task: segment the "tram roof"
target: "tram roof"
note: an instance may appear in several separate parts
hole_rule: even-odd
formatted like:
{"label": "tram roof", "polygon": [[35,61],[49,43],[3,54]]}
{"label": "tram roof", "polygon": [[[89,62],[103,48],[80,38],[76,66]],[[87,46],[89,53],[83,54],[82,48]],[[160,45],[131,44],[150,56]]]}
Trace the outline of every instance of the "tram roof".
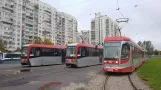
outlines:
{"label": "tram roof", "polygon": [[36,47],[49,48],[58,48],[63,49],[67,47],[63,46],[60,46],[50,45],[38,44],[26,44],[28,45],[23,45],[23,46]]}
{"label": "tram roof", "polygon": [[132,42],[135,46],[142,50],[142,48],[132,40],[128,37],[122,36],[118,36],[116,37],[106,37],[104,38],[104,42],[117,41],[128,41]]}
{"label": "tram roof", "polygon": [[[95,48],[96,46],[97,45],[83,43],[75,43],[71,44],[68,44],[68,46],[80,46],[78,47],[82,46],[87,47],[91,47]],[[103,46],[98,46],[98,48],[103,48]]]}
{"label": "tram roof", "polygon": [[106,37],[104,38],[104,42],[113,41],[130,41],[132,40],[128,37],[121,36],[117,37]]}

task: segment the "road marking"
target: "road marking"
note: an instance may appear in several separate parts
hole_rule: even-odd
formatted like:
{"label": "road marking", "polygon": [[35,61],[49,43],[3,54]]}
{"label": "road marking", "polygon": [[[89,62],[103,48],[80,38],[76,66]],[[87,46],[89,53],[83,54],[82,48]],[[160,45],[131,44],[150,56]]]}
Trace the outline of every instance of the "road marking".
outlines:
{"label": "road marking", "polygon": [[39,90],[47,90],[47,89],[55,86],[61,84],[60,82],[51,82],[46,84],[42,86],[41,86]]}

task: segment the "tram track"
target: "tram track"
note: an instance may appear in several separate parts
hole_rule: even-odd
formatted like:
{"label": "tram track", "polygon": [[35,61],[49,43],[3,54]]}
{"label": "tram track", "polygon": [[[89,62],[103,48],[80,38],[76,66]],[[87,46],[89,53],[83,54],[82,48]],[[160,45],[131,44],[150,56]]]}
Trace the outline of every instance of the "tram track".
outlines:
{"label": "tram track", "polygon": [[[140,90],[142,89],[138,89],[133,82],[130,76],[130,74],[126,75],[122,74],[124,75],[109,75],[109,73],[106,77],[106,80],[105,78],[104,84],[102,90],[121,90],[119,89],[126,90]],[[129,83],[127,83],[123,85],[124,82],[128,82],[130,83],[129,84],[130,85],[127,85]],[[113,80],[111,79],[115,79],[116,77],[116,80]],[[127,88],[126,86],[129,86],[131,86]],[[117,85],[112,85],[114,84],[115,84]],[[110,78],[110,82],[109,80]],[[112,81],[112,84],[111,83]]]}
{"label": "tram track", "polygon": [[130,73],[128,76],[129,82],[130,80],[131,86],[132,86],[134,90],[141,90],[137,88],[133,82],[130,76]]}
{"label": "tram track", "polygon": [[106,86],[109,76],[106,76],[104,83],[103,88],[102,90],[106,90]]}

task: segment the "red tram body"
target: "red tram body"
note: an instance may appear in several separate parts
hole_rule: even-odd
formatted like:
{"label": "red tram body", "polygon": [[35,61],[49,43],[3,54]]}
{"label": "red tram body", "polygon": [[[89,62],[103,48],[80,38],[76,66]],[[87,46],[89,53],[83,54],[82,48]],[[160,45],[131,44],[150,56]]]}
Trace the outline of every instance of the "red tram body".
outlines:
{"label": "red tram body", "polygon": [[103,47],[101,46],[94,45],[90,44],[80,43],[74,43],[72,44],[68,44],[67,48],[66,59],[66,66],[82,67],[86,66],[95,65],[102,64],[103,60],[102,55],[103,57]]}
{"label": "red tram body", "polygon": [[122,72],[120,73],[128,72],[132,72],[137,68],[144,62],[147,61],[146,54],[146,50],[141,48],[140,46],[133,42],[130,38],[121,36],[119,37],[105,37],[104,42],[104,61],[103,68],[104,72]]}

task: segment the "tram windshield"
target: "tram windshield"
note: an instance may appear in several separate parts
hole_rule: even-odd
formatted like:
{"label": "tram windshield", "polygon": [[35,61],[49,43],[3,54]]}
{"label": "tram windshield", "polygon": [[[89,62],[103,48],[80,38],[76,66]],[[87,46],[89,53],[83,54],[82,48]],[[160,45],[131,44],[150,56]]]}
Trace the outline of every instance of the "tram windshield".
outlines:
{"label": "tram windshield", "polygon": [[119,42],[107,42],[109,43],[105,43],[104,46],[104,59],[111,60],[117,60],[119,58],[120,54],[119,51],[120,53],[120,49],[121,43]]}
{"label": "tram windshield", "polygon": [[65,57],[69,58],[73,58],[76,57],[76,47],[74,46],[68,46],[67,51],[67,56]]}
{"label": "tram windshield", "polygon": [[21,57],[27,57],[28,51],[28,47],[22,47]]}

